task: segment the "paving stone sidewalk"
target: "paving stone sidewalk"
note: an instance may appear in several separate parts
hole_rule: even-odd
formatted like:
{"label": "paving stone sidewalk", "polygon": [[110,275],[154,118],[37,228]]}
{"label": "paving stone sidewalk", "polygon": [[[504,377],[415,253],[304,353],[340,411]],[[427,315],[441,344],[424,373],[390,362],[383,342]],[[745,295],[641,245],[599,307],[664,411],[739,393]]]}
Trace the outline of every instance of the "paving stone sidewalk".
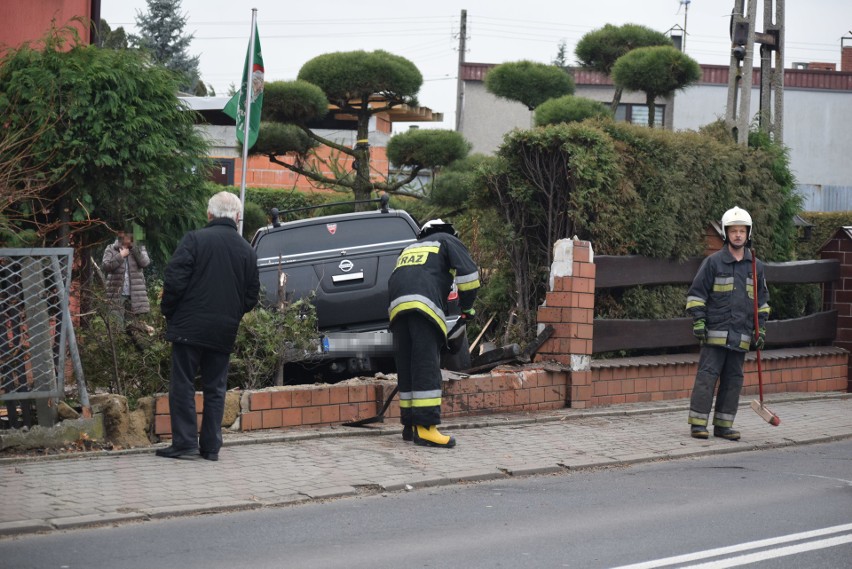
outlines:
{"label": "paving stone sidewalk", "polygon": [[341,427],[247,434],[228,434],[218,463],[195,458],[167,459],[156,457],[152,448],[56,459],[0,460],[0,536],[199,513],[266,507],[369,493],[409,490],[432,486],[572,470],[829,441],[852,437],[852,394],[790,395],[772,397],[768,406],[783,419],[780,427],[771,427],[747,407],[751,399],[744,396],[735,426],[744,434],[739,443],[711,437],[705,441],[690,438],[686,417],[687,401],[658,402],[588,410],[567,409],[533,414],[494,415],[448,421],[444,426],[459,440],[455,450],[424,448],[402,441],[398,424],[380,424],[367,429]]}

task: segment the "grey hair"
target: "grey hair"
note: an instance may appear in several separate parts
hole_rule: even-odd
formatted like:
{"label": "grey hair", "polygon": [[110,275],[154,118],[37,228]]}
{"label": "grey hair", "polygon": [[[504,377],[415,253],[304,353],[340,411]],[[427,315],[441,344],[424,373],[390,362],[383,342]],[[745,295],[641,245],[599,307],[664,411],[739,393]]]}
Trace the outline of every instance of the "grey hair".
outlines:
{"label": "grey hair", "polygon": [[214,218],[232,218],[235,222],[239,222],[239,216],[241,208],[241,201],[237,196],[227,191],[222,191],[212,196],[208,203],[207,212]]}

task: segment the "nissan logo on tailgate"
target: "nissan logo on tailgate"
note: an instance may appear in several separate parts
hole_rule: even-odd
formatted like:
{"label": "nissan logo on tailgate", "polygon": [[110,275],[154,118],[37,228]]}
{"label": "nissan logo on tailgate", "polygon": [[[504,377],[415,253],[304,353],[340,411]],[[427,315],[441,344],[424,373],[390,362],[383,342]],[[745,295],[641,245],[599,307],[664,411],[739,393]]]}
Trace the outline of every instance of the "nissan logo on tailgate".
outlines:
{"label": "nissan logo on tailgate", "polygon": [[345,259],[340,262],[339,266],[338,266],[340,270],[344,272],[348,272],[351,271],[354,265],[353,264],[350,260],[346,259]]}

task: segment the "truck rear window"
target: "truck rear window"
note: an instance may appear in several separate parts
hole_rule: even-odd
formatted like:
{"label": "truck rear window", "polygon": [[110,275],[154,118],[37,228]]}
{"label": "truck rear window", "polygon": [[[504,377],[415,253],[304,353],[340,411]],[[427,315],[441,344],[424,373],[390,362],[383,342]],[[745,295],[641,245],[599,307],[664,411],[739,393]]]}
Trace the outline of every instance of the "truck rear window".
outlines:
{"label": "truck rear window", "polygon": [[325,223],[295,227],[282,231],[274,231],[262,236],[257,245],[257,254],[259,258],[271,257],[280,255],[287,256],[326,250],[336,250],[380,243],[416,239],[415,230],[404,219],[397,217],[377,217],[339,221],[335,223]]}

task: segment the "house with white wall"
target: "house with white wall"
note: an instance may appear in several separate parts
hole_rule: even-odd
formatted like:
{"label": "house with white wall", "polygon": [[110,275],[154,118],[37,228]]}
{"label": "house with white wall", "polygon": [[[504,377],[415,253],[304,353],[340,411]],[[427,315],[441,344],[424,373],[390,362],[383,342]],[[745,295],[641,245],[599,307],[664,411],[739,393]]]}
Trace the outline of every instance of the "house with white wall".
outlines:
{"label": "house with white wall", "polygon": [[[791,165],[806,211],[831,211],[852,210],[852,160],[848,159],[852,145],[852,46],[843,47],[842,70],[836,71],[819,66],[784,70],[783,143],[789,150]],[[460,131],[473,145],[473,152],[492,154],[499,148],[505,134],[516,128],[526,129],[532,126],[532,114],[523,104],[495,97],[485,89],[484,75],[497,64],[463,63],[461,70],[463,85]],[[676,130],[694,130],[726,116],[729,66],[701,65],[702,76],[699,82],[667,99],[657,99],[658,127]],[[573,67],[576,95],[607,103],[611,101],[614,88],[610,78],[603,74]],[[646,125],[645,94],[625,91],[615,119]],[[759,70],[755,68],[751,108],[756,117],[759,107]]]}

